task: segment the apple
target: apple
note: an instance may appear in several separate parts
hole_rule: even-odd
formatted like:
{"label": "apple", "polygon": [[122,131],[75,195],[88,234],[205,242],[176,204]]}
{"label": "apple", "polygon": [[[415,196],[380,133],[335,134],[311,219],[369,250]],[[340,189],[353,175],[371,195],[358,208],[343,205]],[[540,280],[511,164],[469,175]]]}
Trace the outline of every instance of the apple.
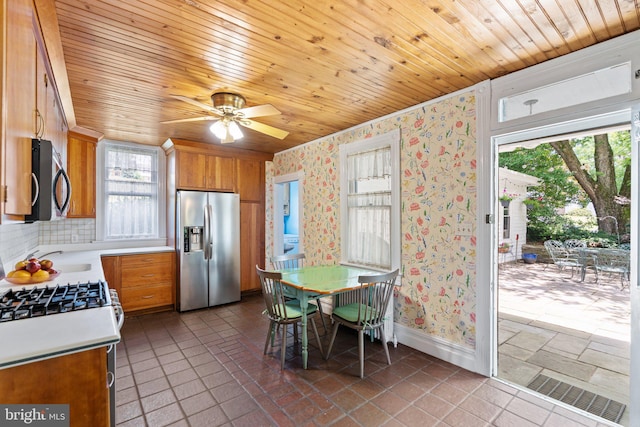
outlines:
{"label": "apple", "polygon": [[32,274],[40,270],[41,268],[41,266],[39,262],[35,261],[29,261],[26,267],[26,270],[30,273]]}
{"label": "apple", "polygon": [[44,259],[40,261],[41,268],[44,270],[49,270],[52,268],[53,264],[54,263],[50,260],[48,259]]}
{"label": "apple", "polygon": [[28,261],[24,261],[24,260],[16,263],[14,267],[15,270],[25,270],[28,263]]}
{"label": "apple", "polygon": [[59,273],[58,272],[58,271],[52,268],[51,268],[47,270],[50,276],[52,276]]}

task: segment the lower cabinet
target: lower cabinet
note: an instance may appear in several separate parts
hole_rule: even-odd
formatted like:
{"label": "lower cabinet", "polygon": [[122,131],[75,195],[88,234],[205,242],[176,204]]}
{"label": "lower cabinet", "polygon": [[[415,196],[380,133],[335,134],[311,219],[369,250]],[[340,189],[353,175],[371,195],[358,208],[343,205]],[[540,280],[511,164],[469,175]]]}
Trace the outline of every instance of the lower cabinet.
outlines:
{"label": "lower cabinet", "polygon": [[0,370],[0,401],[4,404],[38,404],[69,404],[69,426],[109,426],[109,394],[107,372],[107,362],[106,347],[102,347],[18,366]]}
{"label": "lower cabinet", "polygon": [[128,314],[141,311],[149,311],[172,310],[175,305],[175,254],[171,252],[151,253],[126,255],[102,256],[102,264],[104,273],[110,288],[116,289],[124,311]]}

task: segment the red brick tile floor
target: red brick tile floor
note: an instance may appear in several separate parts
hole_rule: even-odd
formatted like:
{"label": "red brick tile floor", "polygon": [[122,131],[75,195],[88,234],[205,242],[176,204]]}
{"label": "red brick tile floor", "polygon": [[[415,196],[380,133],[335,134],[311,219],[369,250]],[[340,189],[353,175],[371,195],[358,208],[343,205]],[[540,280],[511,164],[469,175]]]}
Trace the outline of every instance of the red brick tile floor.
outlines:
{"label": "red brick tile floor", "polygon": [[392,364],[387,365],[381,343],[366,341],[365,379],[359,379],[357,335],[346,329],[340,328],[330,360],[325,361],[311,339],[308,370],[301,369],[300,348],[288,339],[286,369],[280,371],[280,344],[263,356],[268,323],[262,314],[263,302],[260,296],[243,296],[239,303],[185,313],[162,313],[126,318],[122,331],[122,341],[117,347],[117,367],[116,420],[118,426],[400,426],[478,427],[483,426],[602,426],[607,425],[503,382],[475,374],[400,344],[390,348]]}

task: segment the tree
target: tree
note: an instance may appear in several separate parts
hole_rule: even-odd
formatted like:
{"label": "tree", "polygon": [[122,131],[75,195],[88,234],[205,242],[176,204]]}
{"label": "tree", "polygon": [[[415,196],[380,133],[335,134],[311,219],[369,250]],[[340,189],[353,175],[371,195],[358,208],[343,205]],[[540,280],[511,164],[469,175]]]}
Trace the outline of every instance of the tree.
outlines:
{"label": "tree", "polygon": [[544,238],[543,231],[536,228],[535,223],[546,224],[548,230],[559,227],[558,218],[554,218],[554,209],[563,207],[570,202],[577,203],[584,207],[591,201],[597,214],[599,231],[617,235],[624,234],[629,217],[629,207],[631,178],[630,159],[630,131],[622,131],[586,137],[541,144],[532,149],[519,148],[509,153],[501,153],[499,159],[500,166],[541,178],[541,184],[533,190],[534,196],[544,201],[530,215],[534,231]]}
{"label": "tree", "polygon": [[578,158],[573,146],[580,143],[580,140],[562,140],[549,143],[562,158],[567,167],[593,204],[598,220],[598,227],[600,231],[612,234],[624,234],[626,230],[626,222],[625,207],[630,198],[630,162],[623,158],[624,168],[623,176],[619,183],[617,177],[614,151],[610,143],[608,134],[598,134],[593,137],[593,169],[586,163]]}

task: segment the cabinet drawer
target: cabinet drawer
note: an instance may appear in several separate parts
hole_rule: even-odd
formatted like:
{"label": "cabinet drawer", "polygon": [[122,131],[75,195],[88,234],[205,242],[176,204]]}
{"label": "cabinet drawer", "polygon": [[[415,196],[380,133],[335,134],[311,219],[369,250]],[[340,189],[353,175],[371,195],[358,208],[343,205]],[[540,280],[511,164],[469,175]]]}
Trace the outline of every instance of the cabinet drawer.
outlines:
{"label": "cabinet drawer", "polygon": [[130,288],[124,288],[123,286],[121,301],[125,312],[173,304],[172,297],[172,289],[171,285],[160,285],[158,286],[153,286]]}
{"label": "cabinet drawer", "polygon": [[152,265],[156,268],[163,267],[169,270],[173,268],[172,264],[173,260],[173,253],[169,252],[164,253],[144,254],[121,256],[121,266],[123,271],[127,269],[139,269],[151,266]]}
{"label": "cabinet drawer", "polygon": [[122,268],[121,273],[121,285],[122,289],[134,287],[145,287],[159,285],[171,285],[173,282],[173,273],[170,266],[160,265],[147,265],[137,268]]}

